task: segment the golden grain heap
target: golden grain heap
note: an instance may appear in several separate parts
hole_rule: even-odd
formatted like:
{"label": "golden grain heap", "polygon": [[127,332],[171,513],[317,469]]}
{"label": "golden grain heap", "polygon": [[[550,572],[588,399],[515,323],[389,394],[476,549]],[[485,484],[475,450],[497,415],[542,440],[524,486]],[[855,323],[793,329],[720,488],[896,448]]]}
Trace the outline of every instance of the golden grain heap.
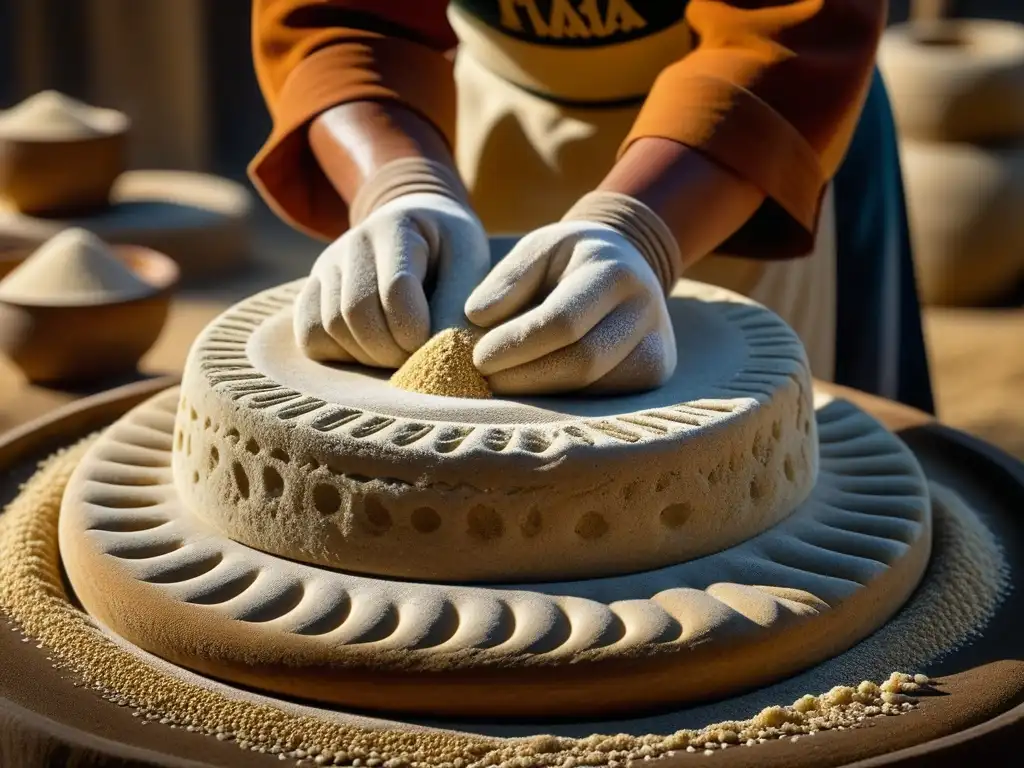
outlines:
{"label": "golden grain heap", "polygon": [[473,352],[476,336],[470,331],[459,329],[448,329],[437,334],[411,356],[406,362],[391,378],[391,385],[412,392],[442,396],[480,399],[490,397],[491,393],[486,380],[473,364]]}

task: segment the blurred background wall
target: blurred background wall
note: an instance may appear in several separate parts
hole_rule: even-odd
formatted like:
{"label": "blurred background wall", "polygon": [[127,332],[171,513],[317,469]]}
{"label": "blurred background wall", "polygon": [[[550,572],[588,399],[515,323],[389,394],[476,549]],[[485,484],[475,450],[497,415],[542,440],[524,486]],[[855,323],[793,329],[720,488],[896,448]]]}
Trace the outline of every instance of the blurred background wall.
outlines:
{"label": "blurred background wall", "polygon": [[[253,75],[249,46],[250,0],[0,0],[0,107],[10,105],[43,88],[54,88],[90,103],[122,109],[133,116],[138,127],[132,159],[135,167],[207,170],[239,179],[270,126]],[[1024,0],[949,0],[955,15],[1024,20]],[[892,22],[901,21],[907,17],[909,0],[890,0]]]}

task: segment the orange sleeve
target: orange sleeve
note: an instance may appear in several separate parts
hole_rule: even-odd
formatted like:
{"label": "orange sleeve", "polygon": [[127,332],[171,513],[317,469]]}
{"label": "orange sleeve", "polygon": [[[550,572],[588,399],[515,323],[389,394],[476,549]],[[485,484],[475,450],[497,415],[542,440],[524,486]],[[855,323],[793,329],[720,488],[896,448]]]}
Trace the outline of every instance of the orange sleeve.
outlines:
{"label": "orange sleeve", "polygon": [[347,228],[347,207],[319,167],[309,147],[306,131],[314,118],[334,106],[358,100],[386,100],[400,102],[431,122],[452,143],[455,119],[455,90],[451,62],[445,54],[457,44],[446,17],[447,0],[302,0],[252,0],[252,50],[258,82],[274,123],[271,134],[249,167],[249,175],[260,194],[276,213],[298,229],[323,238],[335,238]]}
{"label": "orange sleeve", "polygon": [[686,18],[699,40],[694,50],[661,72],[619,153],[641,136],[673,139],[700,151],[759,187],[767,198],[766,204],[723,248],[723,252],[750,257],[783,258],[806,254],[812,249],[824,187],[837,170],[851,140],[870,83],[877,46],[887,18],[887,0],[690,0]]}

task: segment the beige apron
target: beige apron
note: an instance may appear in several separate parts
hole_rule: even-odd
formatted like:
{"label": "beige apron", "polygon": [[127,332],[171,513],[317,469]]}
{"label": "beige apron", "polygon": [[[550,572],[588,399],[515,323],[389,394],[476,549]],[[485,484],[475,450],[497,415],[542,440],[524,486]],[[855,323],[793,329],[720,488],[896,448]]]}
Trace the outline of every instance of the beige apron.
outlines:
{"label": "beige apron", "polygon": [[[580,196],[596,187],[612,165],[618,148],[636,117],[639,106],[584,108],[557,104],[511,82],[529,83],[532,73],[518,68],[517,52],[492,46],[493,35],[453,7],[448,14],[461,41],[454,69],[459,93],[456,160],[472,196],[474,206],[491,235],[517,235],[558,220]],[[814,376],[831,381],[834,370],[835,326],[835,246],[834,213],[830,186],[825,197],[818,237],[811,257],[776,262],[709,256],[687,271],[686,277],[735,290],[774,310],[794,328],[805,345]],[[551,60],[542,63],[552,71],[580,71],[585,64],[570,59],[588,54],[577,49],[570,52],[550,54]],[[602,72],[589,72],[588,89],[603,81]],[[641,73],[650,82],[656,73]],[[611,71],[622,71],[617,62]],[[674,51],[680,50],[677,38]]]}

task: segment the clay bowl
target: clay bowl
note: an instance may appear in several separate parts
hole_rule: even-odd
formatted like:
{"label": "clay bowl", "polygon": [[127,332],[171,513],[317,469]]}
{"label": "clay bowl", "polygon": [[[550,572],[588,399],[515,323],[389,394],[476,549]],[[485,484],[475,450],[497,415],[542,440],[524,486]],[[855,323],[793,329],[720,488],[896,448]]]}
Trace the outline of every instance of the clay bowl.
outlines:
{"label": "clay bowl", "polygon": [[24,136],[0,136],[0,205],[31,215],[63,215],[93,211],[107,207],[112,186],[125,169],[130,122],[126,115],[115,110],[95,109],[92,118],[102,126],[102,135],[74,138],[55,138]]}
{"label": "clay bowl", "polygon": [[125,375],[135,370],[140,359],[155,343],[166,321],[172,292],[179,279],[179,269],[174,261],[160,252],[138,246],[114,246],[114,254],[151,287],[151,291],[140,297],[91,303],[44,303],[0,299],[0,350],[34,383],[65,386]]}

